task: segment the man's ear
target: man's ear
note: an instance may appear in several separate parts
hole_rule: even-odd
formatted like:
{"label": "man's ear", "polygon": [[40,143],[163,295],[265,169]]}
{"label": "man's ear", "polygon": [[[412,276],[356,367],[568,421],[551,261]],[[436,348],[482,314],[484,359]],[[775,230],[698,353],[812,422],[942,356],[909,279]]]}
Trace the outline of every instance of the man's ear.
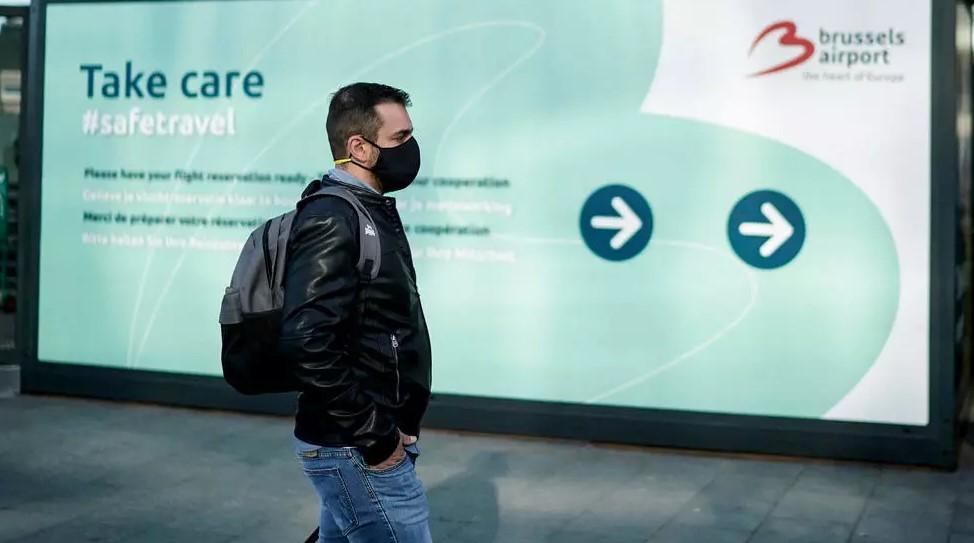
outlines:
{"label": "man's ear", "polygon": [[371,145],[360,135],[354,135],[349,137],[346,143],[346,149],[350,158],[354,159],[354,161],[360,164],[370,165],[373,160],[373,156],[374,152]]}

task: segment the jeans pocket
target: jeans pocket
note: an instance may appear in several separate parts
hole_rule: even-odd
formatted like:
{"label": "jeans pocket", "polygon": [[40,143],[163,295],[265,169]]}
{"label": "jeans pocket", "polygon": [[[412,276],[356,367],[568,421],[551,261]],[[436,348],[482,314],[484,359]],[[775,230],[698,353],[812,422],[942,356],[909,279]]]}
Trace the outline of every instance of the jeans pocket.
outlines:
{"label": "jeans pocket", "polygon": [[405,451],[411,462],[415,465],[417,460],[421,453],[417,443],[414,443],[405,447]]}
{"label": "jeans pocket", "polygon": [[384,469],[378,470],[373,467],[368,465],[362,458],[360,463],[364,471],[369,475],[380,476],[390,475],[399,471],[403,466],[412,464],[410,456],[407,452],[394,465]]}
{"label": "jeans pocket", "polygon": [[305,472],[310,479],[325,508],[329,512],[344,537],[358,526],[358,520],[354,505],[347,485],[340,469],[336,467],[317,469],[306,464]]}

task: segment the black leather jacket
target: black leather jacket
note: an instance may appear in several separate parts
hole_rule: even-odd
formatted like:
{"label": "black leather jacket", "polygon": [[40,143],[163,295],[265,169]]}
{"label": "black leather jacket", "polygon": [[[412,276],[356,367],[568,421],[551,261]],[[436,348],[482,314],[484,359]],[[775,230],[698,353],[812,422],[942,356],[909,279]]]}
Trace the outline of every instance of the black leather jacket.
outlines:
{"label": "black leather jacket", "polygon": [[[361,231],[355,210],[345,201],[331,196],[313,199],[298,210],[289,240],[284,283],[285,297],[279,350],[301,383],[294,435],[303,441],[322,446],[353,446],[359,448],[368,464],[376,465],[390,457],[398,444],[400,431],[417,437],[430,396],[431,372],[431,347],[417,286],[412,257],[394,199],[359,188],[343,185],[351,189],[373,217],[380,239],[382,255],[377,278],[370,282],[362,279],[356,267]],[[304,194],[316,191],[321,183],[337,184],[328,178],[311,183]]]}

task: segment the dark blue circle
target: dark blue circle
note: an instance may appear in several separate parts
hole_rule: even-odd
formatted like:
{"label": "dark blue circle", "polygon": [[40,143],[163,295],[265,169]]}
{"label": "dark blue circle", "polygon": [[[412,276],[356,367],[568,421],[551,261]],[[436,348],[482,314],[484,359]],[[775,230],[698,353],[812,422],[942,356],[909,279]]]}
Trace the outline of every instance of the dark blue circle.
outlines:
{"label": "dark blue circle", "polygon": [[[651,209],[645,198],[635,189],[622,185],[610,185],[598,189],[588,198],[583,206],[580,217],[580,227],[582,239],[591,251],[601,258],[611,261],[624,261],[637,255],[647,246],[651,238],[653,229],[653,217]],[[643,224],[619,249],[611,247],[611,240],[619,233],[618,229],[595,228],[592,224],[593,217],[619,217],[619,214],[612,204],[614,198],[621,198]]]}
{"label": "dark blue circle", "polygon": [[[733,208],[728,223],[728,235],[732,250],[746,263],[758,269],[777,269],[789,263],[801,252],[806,236],[806,227],[803,215],[799,208],[787,195],[771,190],[761,190],[746,195]],[[768,220],[761,208],[766,203],[772,204],[793,227],[793,235],[770,256],[765,256],[760,253],[760,247],[770,239],[765,236],[745,235],[740,232],[740,224],[749,223],[769,224]]]}

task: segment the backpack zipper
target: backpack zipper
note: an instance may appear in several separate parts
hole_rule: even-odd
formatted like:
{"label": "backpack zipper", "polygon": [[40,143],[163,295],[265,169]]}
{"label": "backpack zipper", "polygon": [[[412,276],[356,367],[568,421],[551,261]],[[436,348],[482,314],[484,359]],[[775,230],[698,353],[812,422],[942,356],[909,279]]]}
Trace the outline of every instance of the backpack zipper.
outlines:
{"label": "backpack zipper", "polygon": [[400,384],[399,361],[398,352],[399,344],[397,336],[391,333],[390,338],[393,351],[393,356],[395,365],[396,379],[396,401],[399,402],[400,400]]}

